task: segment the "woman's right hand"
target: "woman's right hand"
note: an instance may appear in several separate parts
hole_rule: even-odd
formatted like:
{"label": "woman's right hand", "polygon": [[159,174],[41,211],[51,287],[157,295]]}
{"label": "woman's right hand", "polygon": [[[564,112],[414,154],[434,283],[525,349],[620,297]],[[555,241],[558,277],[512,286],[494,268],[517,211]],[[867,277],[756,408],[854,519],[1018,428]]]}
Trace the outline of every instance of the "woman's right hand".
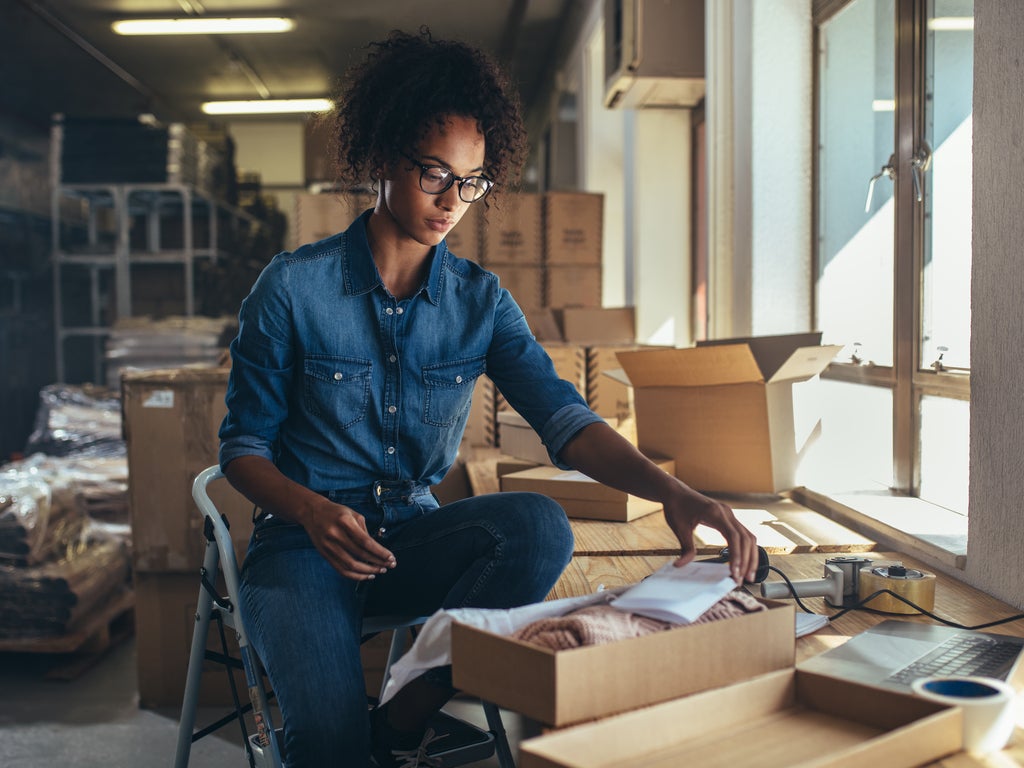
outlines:
{"label": "woman's right hand", "polygon": [[320,496],[322,501],[308,509],[299,521],[308,533],[315,547],[328,562],[345,577],[357,580],[367,580],[386,572],[397,565],[394,555],[371,536],[367,529],[364,517],[349,507],[332,502]]}

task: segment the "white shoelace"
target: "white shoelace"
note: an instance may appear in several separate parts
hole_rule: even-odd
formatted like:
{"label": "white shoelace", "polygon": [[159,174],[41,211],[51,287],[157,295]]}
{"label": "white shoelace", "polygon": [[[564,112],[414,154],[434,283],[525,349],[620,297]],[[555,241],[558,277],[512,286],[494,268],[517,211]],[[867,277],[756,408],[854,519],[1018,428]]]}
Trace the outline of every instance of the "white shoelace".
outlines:
{"label": "white shoelace", "polygon": [[391,750],[391,754],[398,762],[398,768],[439,768],[443,765],[439,758],[431,757],[427,754],[427,749],[430,744],[441,739],[445,738],[446,734],[436,735],[433,729],[427,729],[420,744],[416,749],[408,750]]}

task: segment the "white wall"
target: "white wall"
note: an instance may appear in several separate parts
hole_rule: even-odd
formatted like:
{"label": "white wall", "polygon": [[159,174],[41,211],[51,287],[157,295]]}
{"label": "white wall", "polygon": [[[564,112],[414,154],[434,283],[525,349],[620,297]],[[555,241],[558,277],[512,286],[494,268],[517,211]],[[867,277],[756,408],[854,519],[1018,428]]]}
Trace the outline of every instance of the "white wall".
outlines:
{"label": "white wall", "polygon": [[1021,554],[1024,550],[1024,419],[1024,377],[1020,363],[1024,334],[1024,285],[1020,245],[1024,240],[1024,185],[1024,155],[1021,151],[1021,127],[1024,123],[1024,67],[1020,54],[1020,42],[1024,33],[1024,4],[1016,0],[975,0],[974,125],[974,183],[973,220],[970,495],[967,581],[1016,606],[1024,609],[1024,580],[1021,576]]}

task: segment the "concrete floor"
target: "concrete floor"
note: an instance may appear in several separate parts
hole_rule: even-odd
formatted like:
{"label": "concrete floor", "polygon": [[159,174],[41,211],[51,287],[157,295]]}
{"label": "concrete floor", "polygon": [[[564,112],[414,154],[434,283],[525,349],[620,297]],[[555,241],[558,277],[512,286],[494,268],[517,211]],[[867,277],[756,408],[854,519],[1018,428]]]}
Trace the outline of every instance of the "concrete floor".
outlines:
{"label": "concrete floor", "polygon": [[[132,637],[115,644],[95,663],[72,680],[48,679],[55,662],[52,656],[27,653],[0,653],[0,766],[7,768],[168,768],[173,765],[176,744],[178,710],[143,710],[138,707],[135,645]],[[244,768],[248,765],[237,726],[232,724],[193,745],[189,768]],[[476,701],[454,700],[445,709],[479,726],[486,727],[482,709]],[[503,712],[503,719],[514,754],[521,735],[534,728],[513,713]],[[198,722],[203,725],[224,712],[199,710]],[[494,757],[476,764],[480,768],[498,768]]]}

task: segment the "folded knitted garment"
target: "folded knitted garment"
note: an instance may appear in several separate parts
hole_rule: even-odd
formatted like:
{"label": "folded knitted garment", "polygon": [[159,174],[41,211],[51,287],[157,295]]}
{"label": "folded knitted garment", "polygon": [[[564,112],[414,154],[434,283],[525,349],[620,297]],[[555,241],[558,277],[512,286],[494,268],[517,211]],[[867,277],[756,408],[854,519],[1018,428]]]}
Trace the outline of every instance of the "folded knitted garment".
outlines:
{"label": "folded knitted garment", "polygon": [[[555,650],[565,650],[590,645],[597,645],[640,636],[675,627],[679,625],[619,610],[608,604],[599,604],[578,609],[561,616],[537,620],[524,626],[511,635],[515,639]],[[766,607],[745,591],[735,589],[716,603],[692,623],[696,624],[734,617],[761,610]]]}

